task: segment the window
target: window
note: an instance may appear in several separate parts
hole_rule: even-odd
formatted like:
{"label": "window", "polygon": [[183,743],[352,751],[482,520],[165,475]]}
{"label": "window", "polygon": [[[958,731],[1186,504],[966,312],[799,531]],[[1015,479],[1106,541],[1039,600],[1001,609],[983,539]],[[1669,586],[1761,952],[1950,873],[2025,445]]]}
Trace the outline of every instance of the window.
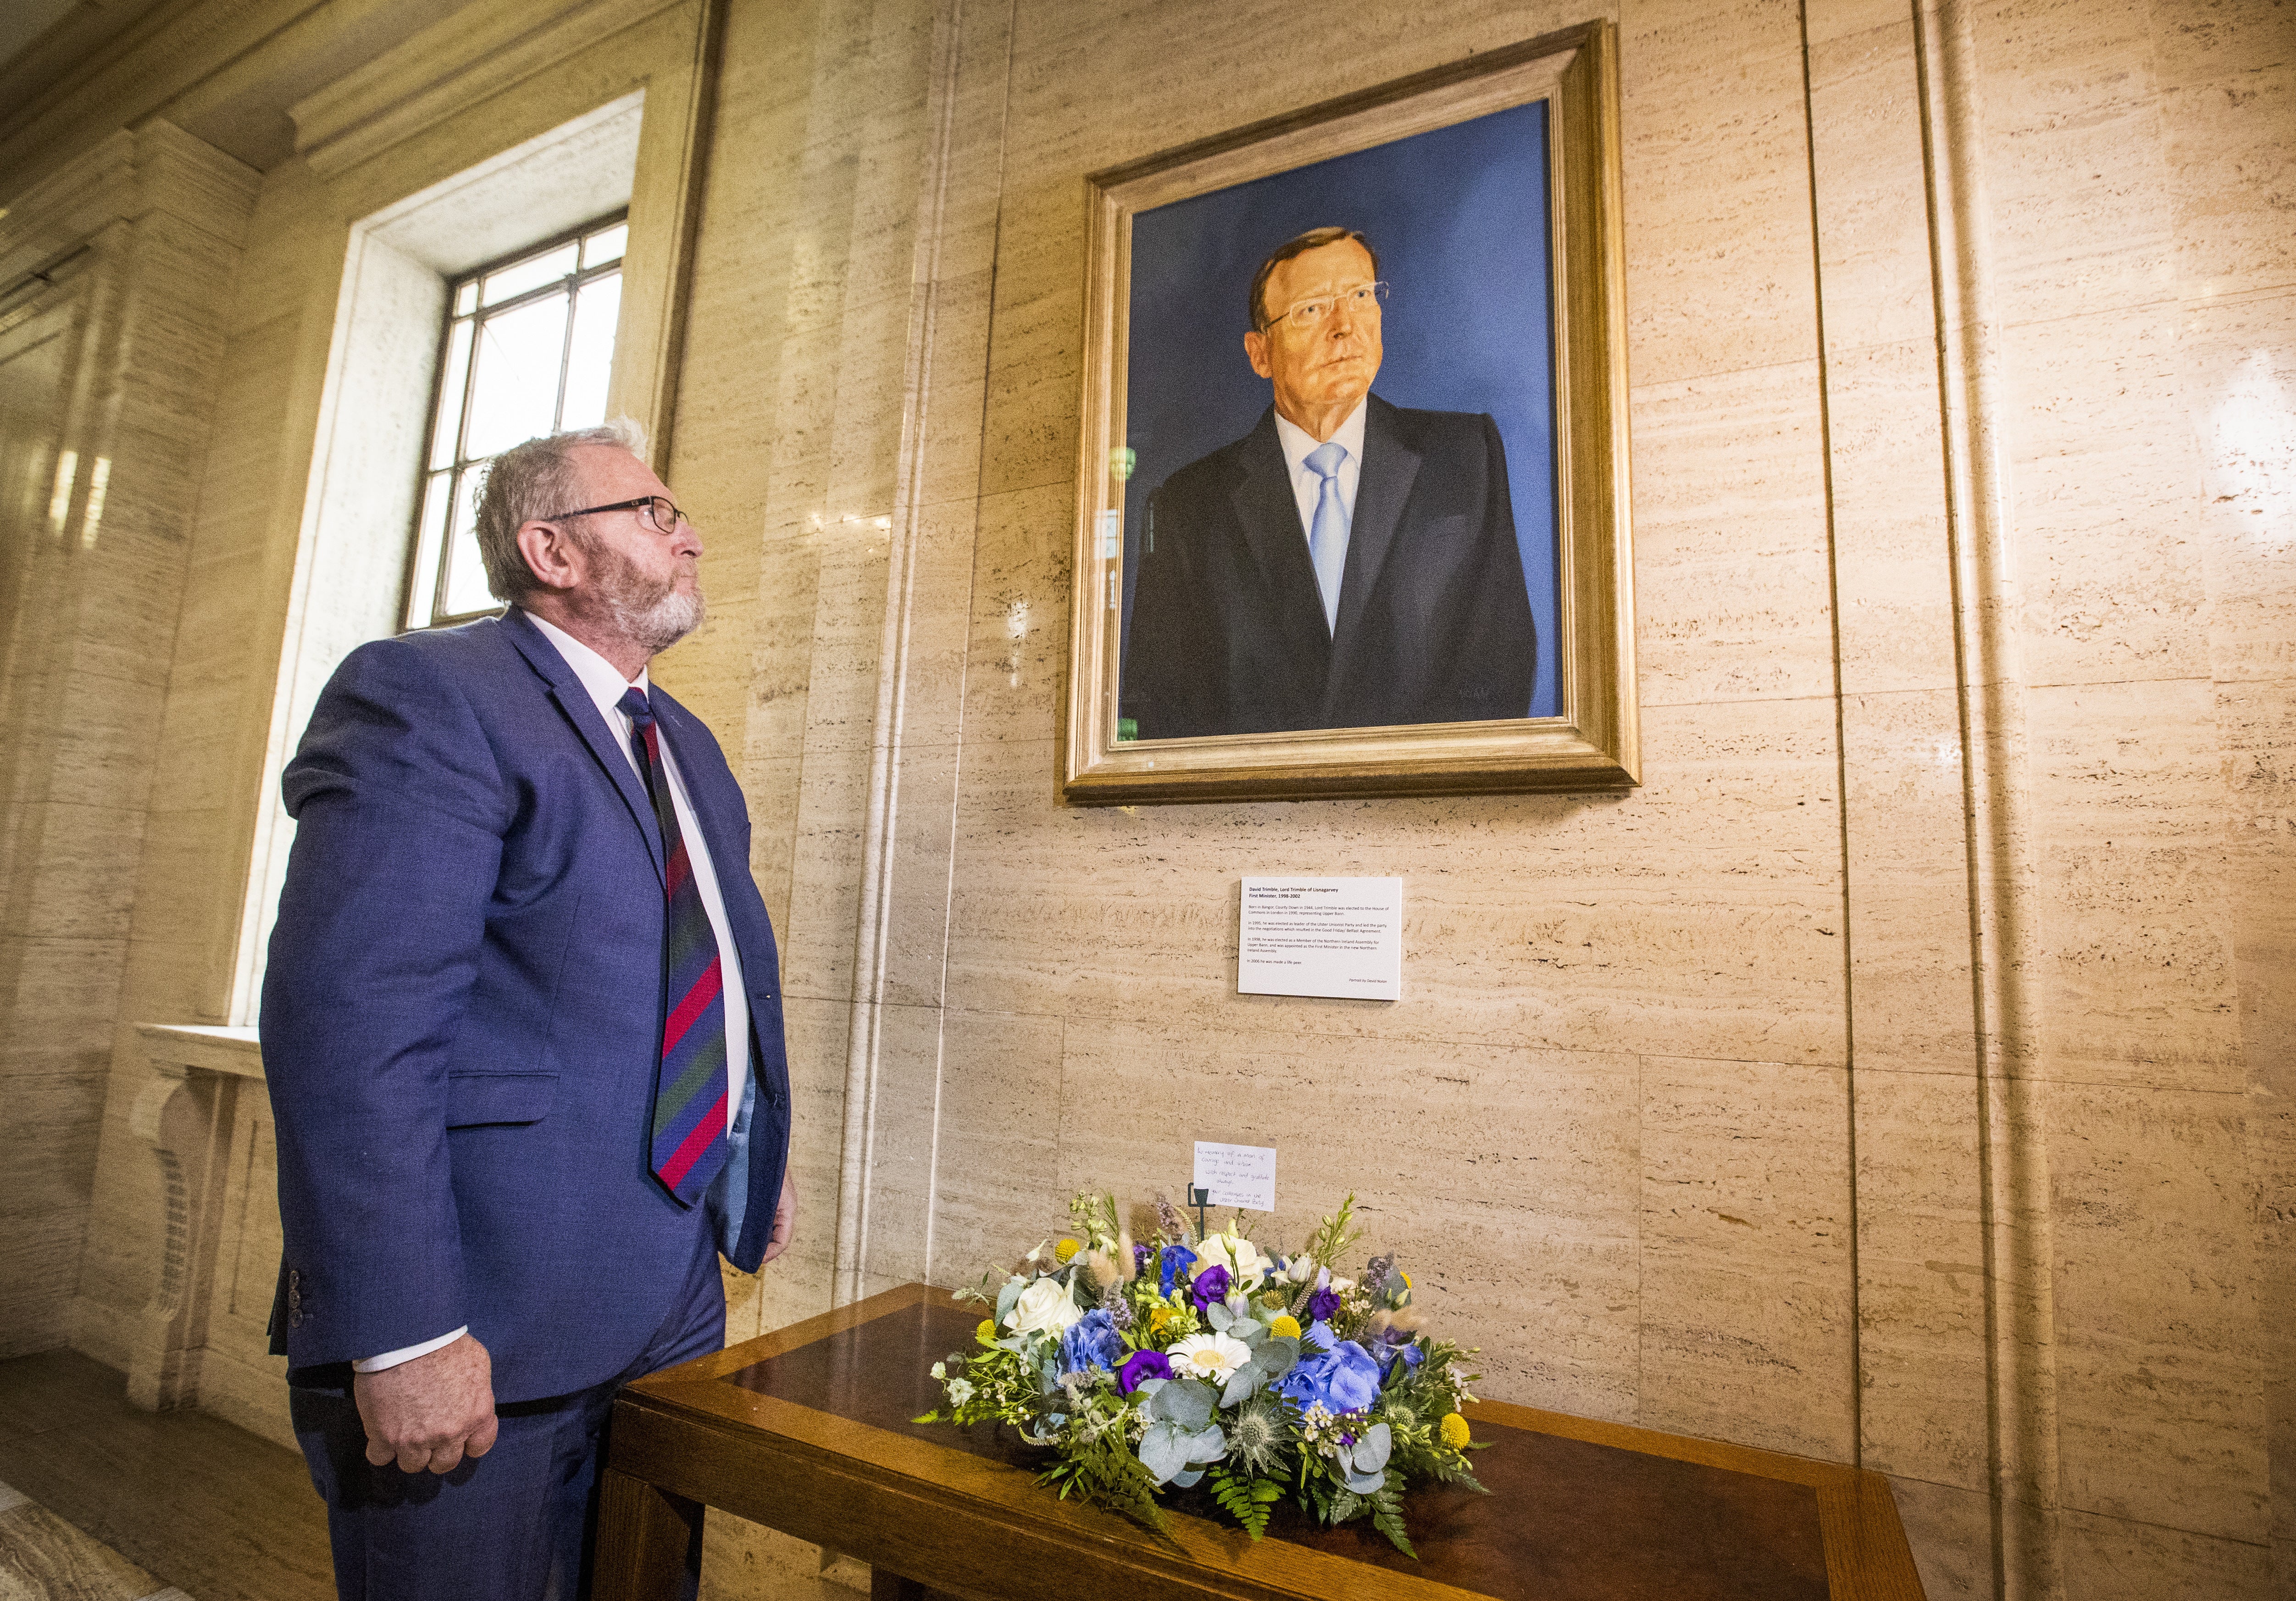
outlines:
{"label": "window", "polygon": [[496,611],[474,538],[476,470],[499,451],[535,436],[597,424],[605,418],[627,225],[616,216],[521,251],[451,282],[403,622],[409,630],[460,622]]}

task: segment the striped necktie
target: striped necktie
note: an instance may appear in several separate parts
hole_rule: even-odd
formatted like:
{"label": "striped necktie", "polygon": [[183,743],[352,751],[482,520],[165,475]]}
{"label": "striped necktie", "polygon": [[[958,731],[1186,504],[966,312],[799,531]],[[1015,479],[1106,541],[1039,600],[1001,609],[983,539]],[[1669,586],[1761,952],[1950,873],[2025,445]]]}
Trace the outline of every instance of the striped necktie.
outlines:
{"label": "striped necktie", "polygon": [[648,699],[633,686],[618,705],[632,722],[632,747],[648,782],[664,849],[667,894],[664,1014],[649,1144],[650,1168],[674,1196],[689,1207],[698,1203],[727,1159],[726,1119],[729,1087],[721,956],[697,883],[673,801],[655,716]]}

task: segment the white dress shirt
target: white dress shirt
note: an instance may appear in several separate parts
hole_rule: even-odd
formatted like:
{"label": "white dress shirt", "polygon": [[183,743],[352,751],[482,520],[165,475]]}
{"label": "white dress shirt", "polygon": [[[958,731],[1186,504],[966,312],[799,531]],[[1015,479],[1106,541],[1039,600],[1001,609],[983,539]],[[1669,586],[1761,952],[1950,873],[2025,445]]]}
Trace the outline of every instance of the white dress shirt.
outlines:
{"label": "white dress shirt", "polygon": [[[750,1067],[748,1003],[738,952],[727,922],[723,898],[706,840],[696,819],[669,738],[660,742],[676,815],[689,854],[696,887],[718,943],[721,962],[728,1080],[727,1121],[730,1133],[739,1114]],[[525,615],[558,649],[590,695],[630,768],[645,784],[631,740],[634,724],[618,704],[630,687],[646,692],[650,678],[644,669],[634,682],[623,680],[619,669],[594,651],[556,627],[529,612]],[[353,1362],[357,1372],[379,1372],[444,1347],[468,1331],[466,1326],[420,1343]]]}
{"label": "white dress shirt", "polygon": [[[1278,413],[1275,419],[1280,444],[1294,489],[1304,539],[1311,534],[1323,479],[1305,460],[1321,443]],[[1345,419],[1331,438],[1347,452],[1335,474],[1345,532],[1341,543],[1341,561],[1351,536],[1353,510],[1357,501],[1367,406],[1367,396]]]}

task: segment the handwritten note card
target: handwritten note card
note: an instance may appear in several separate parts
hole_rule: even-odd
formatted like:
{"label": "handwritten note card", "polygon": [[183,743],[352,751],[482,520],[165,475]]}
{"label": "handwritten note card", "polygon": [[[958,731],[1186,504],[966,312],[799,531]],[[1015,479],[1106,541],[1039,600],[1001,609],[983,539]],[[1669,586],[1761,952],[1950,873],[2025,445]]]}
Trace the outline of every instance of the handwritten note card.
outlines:
{"label": "handwritten note card", "polygon": [[1275,1149],[1201,1141],[1194,1143],[1194,1187],[1209,1192],[1205,1204],[1212,1208],[1238,1208],[1271,1212],[1275,1208]]}
{"label": "handwritten note card", "polygon": [[1400,877],[1247,877],[1242,880],[1238,977],[1238,993],[1395,1000],[1400,998],[1402,899]]}

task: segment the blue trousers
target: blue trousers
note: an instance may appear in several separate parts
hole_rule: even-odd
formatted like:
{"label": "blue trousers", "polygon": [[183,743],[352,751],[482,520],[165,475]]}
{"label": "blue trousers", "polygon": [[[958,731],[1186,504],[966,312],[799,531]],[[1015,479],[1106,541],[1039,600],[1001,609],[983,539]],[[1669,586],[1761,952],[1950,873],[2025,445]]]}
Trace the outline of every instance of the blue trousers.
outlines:
{"label": "blue trousers", "polygon": [[[314,1483],[325,1504],[340,1601],[579,1601],[587,1597],[604,1427],[615,1392],[629,1380],[721,1350],[724,1344],[725,1304],[716,1252],[706,1226],[698,1226],[696,1260],[678,1301],[640,1356],[613,1381],[568,1395],[497,1406],[497,1441],[483,1458],[468,1458],[443,1476],[370,1465],[347,1365],[291,1372],[291,1414]],[[699,1531],[688,1556],[687,1597],[699,1589]]]}

